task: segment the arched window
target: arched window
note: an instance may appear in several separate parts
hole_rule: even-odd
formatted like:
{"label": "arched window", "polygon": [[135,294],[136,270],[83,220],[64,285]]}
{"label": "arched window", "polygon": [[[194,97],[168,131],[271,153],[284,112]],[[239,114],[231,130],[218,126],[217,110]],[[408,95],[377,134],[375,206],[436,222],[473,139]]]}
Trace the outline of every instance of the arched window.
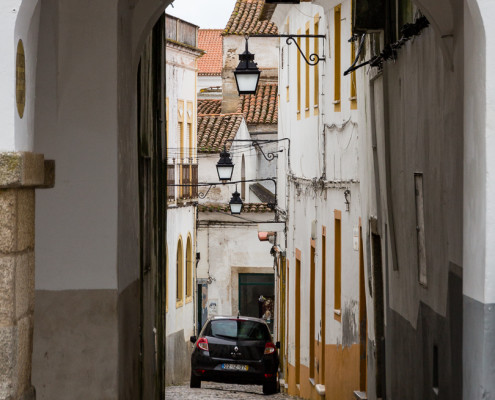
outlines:
{"label": "arched window", "polygon": [[192,301],[193,291],[193,254],[191,236],[189,235],[187,239],[186,252],[186,301]]}
{"label": "arched window", "polygon": [[241,182],[242,180],[241,187],[241,198],[244,202],[245,198],[246,184],[244,181],[246,180],[245,163],[245,158],[243,153],[242,157],[241,166]]}
{"label": "arched window", "polygon": [[182,238],[179,238],[177,249],[176,266],[176,306],[179,307],[183,305],[184,293],[184,279],[183,275],[184,267],[184,258]]}

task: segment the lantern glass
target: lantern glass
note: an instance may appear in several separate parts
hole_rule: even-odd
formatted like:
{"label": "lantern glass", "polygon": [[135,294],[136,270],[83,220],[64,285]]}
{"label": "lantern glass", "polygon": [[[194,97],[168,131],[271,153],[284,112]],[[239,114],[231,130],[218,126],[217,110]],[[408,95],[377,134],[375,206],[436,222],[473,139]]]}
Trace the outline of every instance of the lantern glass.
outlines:
{"label": "lantern glass", "polygon": [[231,212],[232,215],[240,214],[242,210],[243,204],[242,200],[239,193],[238,194],[237,189],[233,194],[231,199],[229,203]]}
{"label": "lantern glass", "polygon": [[224,148],[220,155],[220,158],[216,165],[218,176],[221,181],[231,180],[233,172],[234,166],[229,153],[226,149],[226,147],[224,144]]}
{"label": "lantern glass", "polygon": [[219,179],[223,181],[226,180],[231,180],[233,173],[234,166],[233,164],[229,165],[218,165],[217,163],[217,171]]}
{"label": "lantern glass", "polygon": [[246,70],[244,71],[234,71],[238,92],[241,95],[252,94],[256,94],[258,84],[260,75],[260,70]]}
{"label": "lantern glass", "polygon": [[236,215],[241,214],[242,206],[242,204],[230,204],[231,214]]}

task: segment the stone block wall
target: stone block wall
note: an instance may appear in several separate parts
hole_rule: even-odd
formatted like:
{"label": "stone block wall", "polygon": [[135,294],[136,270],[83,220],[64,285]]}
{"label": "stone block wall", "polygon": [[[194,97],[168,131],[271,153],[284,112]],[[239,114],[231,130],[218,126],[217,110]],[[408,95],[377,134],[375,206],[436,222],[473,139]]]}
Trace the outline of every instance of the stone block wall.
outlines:
{"label": "stone block wall", "polygon": [[0,158],[0,400],[9,399],[34,399],[34,389],[31,384],[31,371],[34,301],[34,260],[35,188],[45,185],[44,160],[43,155],[31,153],[1,153]]}

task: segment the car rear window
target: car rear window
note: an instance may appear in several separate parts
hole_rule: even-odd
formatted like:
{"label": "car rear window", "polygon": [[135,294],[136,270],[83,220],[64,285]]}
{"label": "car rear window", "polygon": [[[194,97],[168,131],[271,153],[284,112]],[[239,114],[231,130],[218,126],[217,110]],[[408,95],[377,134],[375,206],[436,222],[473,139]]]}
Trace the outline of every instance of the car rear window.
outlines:
{"label": "car rear window", "polygon": [[210,323],[207,327],[204,334],[207,336],[239,340],[260,340],[269,341],[271,340],[271,336],[267,328],[264,324],[255,321],[228,319],[223,319],[219,320],[210,321]]}

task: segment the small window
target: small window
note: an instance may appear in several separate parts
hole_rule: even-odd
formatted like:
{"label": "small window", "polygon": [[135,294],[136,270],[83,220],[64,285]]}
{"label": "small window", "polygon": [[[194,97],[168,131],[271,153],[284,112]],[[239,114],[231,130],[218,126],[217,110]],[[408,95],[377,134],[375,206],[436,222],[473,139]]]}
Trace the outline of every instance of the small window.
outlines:
{"label": "small window", "polygon": [[415,187],[416,218],[417,244],[418,267],[419,283],[424,286],[427,286],[427,271],[425,231],[424,210],[423,181],[423,173],[417,173],[414,175]]}

